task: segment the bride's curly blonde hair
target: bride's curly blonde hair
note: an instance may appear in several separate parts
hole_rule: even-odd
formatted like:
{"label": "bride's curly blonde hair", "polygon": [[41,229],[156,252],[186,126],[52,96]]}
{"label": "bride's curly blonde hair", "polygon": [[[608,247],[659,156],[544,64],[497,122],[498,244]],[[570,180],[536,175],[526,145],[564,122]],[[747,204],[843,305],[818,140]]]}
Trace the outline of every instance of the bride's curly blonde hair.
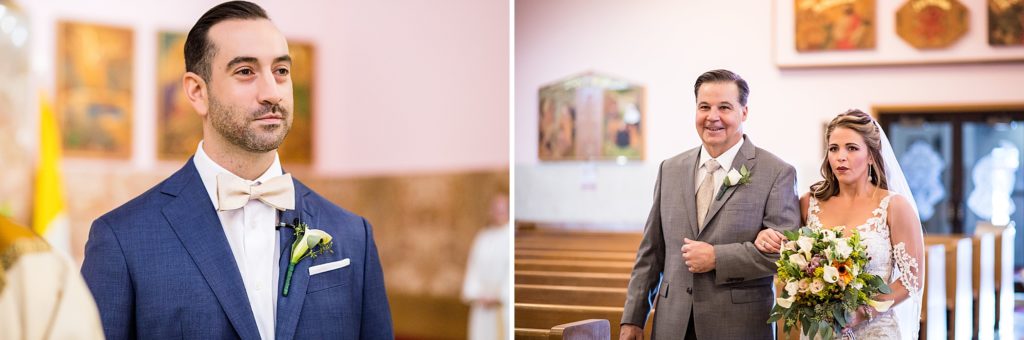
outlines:
{"label": "bride's curly blonde hair", "polygon": [[[888,184],[886,178],[885,165],[881,153],[881,146],[880,131],[871,116],[857,109],[851,109],[835,117],[828,125],[826,131],[826,141],[830,138],[836,128],[847,128],[859,134],[864,140],[868,150],[869,156],[873,161],[874,165],[869,165],[869,179],[872,184],[879,188],[888,190]],[[817,200],[824,201],[839,194],[839,185],[838,180],[830,167],[827,150],[821,168],[821,173],[824,179],[814,184],[810,188],[811,193]]]}

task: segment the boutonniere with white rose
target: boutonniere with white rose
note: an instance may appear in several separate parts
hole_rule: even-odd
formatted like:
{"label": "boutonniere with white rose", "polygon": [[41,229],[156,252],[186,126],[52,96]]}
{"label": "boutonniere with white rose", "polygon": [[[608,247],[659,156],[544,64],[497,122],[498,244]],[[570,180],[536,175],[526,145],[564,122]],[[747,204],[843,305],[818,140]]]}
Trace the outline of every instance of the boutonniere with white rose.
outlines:
{"label": "boutonniere with white rose", "polygon": [[298,262],[307,257],[314,258],[326,252],[333,253],[332,240],[332,236],[324,231],[317,229],[313,229],[301,221],[297,221],[293,227],[296,238],[291,247],[290,259],[283,291],[283,296],[287,296],[289,291],[291,280],[295,266]]}
{"label": "boutonniere with white rose", "polygon": [[726,176],[719,190],[716,200],[720,200],[723,196],[727,188],[737,185],[744,185],[750,183],[751,179],[750,180],[751,174],[744,164],[738,171],[734,168],[729,171]]}

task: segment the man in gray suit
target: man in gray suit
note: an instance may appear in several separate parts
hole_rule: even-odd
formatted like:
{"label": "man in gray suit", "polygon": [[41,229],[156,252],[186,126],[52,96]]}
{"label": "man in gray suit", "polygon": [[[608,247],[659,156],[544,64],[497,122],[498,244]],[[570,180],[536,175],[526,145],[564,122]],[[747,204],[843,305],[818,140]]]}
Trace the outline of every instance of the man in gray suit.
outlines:
{"label": "man in gray suit", "polygon": [[[703,145],[661,162],[654,199],[630,281],[622,320],[620,339],[640,339],[652,304],[656,301],[652,338],[662,339],[773,339],[773,329],[767,320],[774,301],[772,277],[778,255],[765,254],[756,249],[753,243],[762,227],[788,231],[799,227],[800,217],[794,168],[769,152],[755,146],[743,132],[742,123],[747,119],[749,86],[741,77],[727,70],[714,70],[702,74],[695,83],[696,109],[696,128]],[[739,171],[744,167],[748,170],[748,176],[729,175],[732,169]]]}

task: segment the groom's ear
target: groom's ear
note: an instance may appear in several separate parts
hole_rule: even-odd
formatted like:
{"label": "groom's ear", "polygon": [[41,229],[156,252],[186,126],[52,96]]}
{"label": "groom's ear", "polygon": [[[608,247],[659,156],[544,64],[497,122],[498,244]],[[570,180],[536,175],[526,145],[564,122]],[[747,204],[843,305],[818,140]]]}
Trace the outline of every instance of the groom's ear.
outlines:
{"label": "groom's ear", "polygon": [[748,106],[744,105],[742,108],[741,113],[741,121],[744,122],[746,121],[748,113]]}
{"label": "groom's ear", "polygon": [[183,76],[182,83],[182,87],[185,94],[194,109],[200,116],[205,118],[209,107],[207,82],[199,75],[192,72],[186,72]]}

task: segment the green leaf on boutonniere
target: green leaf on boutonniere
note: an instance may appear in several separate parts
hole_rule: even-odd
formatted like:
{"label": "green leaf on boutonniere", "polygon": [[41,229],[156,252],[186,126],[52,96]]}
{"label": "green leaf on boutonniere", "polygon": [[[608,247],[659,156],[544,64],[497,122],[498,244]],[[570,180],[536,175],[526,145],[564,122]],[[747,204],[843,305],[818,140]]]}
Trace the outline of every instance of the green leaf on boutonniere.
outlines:
{"label": "green leaf on boutonniere", "polygon": [[333,246],[332,236],[322,230],[309,228],[309,226],[300,221],[293,226],[294,234],[296,238],[291,247],[290,258],[283,291],[283,296],[287,296],[289,291],[291,279],[293,274],[294,268],[298,262],[307,257],[314,258],[326,252],[333,252]]}

